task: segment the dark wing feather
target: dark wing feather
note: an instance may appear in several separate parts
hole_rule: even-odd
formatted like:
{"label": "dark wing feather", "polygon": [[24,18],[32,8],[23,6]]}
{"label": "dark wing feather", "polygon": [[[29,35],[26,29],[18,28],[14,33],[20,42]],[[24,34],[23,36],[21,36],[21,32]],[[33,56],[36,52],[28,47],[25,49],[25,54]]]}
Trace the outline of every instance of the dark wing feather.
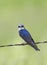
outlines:
{"label": "dark wing feather", "polygon": [[24,29],[24,30],[19,31],[20,36],[27,42],[29,43],[33,43],[34,44],[35,43],[33,39],[28,31]]}
{"label": "dark wing feather", "polygon": [[25,29],[19,31],[19,35],[30,45],[36,50],[39,50],[40,51],[36,45],[34,41],[29,32]]}

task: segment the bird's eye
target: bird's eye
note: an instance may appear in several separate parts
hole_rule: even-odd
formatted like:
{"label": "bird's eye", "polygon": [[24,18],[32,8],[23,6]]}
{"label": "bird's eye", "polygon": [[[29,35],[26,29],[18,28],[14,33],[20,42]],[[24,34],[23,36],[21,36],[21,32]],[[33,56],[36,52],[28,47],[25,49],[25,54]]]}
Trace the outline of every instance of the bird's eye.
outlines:
{"label": "bird's eye", "polygon": [[20,26],[17,27],[20,28]]}
{"label": "bird's eye", "polygon": [[23,25],[20,27],[25,27]]}

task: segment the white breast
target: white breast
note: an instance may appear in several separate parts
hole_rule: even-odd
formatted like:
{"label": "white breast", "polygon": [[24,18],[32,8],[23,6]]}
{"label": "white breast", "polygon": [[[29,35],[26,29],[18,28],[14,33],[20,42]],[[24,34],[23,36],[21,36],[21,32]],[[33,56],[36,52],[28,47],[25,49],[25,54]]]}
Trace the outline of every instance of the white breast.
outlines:
{"label": "white breast", "polygon": [[23,26],[22,28],[18,28],[18,31],[22,30],[23,28],[24,30]]}

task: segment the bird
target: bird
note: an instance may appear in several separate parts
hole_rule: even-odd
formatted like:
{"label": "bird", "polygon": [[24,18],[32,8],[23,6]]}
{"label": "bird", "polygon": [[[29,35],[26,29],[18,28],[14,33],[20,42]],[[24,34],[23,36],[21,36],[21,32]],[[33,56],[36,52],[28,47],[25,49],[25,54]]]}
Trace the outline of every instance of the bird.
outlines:
{"label": "bird", "polygon": [[33,47],[36,51],[40,51],[40,50],[35,43],[35,42],[32,37],[31,35],[24,26],[25,25],[21,24],[19,25],[18,26],[18,31],[21,38],[28,44]]}

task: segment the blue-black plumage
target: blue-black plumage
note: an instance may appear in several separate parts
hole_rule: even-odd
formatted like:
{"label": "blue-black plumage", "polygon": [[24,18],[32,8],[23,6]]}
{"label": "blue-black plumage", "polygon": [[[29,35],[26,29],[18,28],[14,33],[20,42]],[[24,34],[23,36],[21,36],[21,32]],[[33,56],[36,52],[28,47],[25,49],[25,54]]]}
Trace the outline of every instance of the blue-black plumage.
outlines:
{"label": "blue-black plumage", "polygon": [[40,50],[35,43],[32,37],[29,32],[25,29],[24,25],[20,25],[18,26],[19,34],[29,45],[30,45],[36,50],[40,51]]}

